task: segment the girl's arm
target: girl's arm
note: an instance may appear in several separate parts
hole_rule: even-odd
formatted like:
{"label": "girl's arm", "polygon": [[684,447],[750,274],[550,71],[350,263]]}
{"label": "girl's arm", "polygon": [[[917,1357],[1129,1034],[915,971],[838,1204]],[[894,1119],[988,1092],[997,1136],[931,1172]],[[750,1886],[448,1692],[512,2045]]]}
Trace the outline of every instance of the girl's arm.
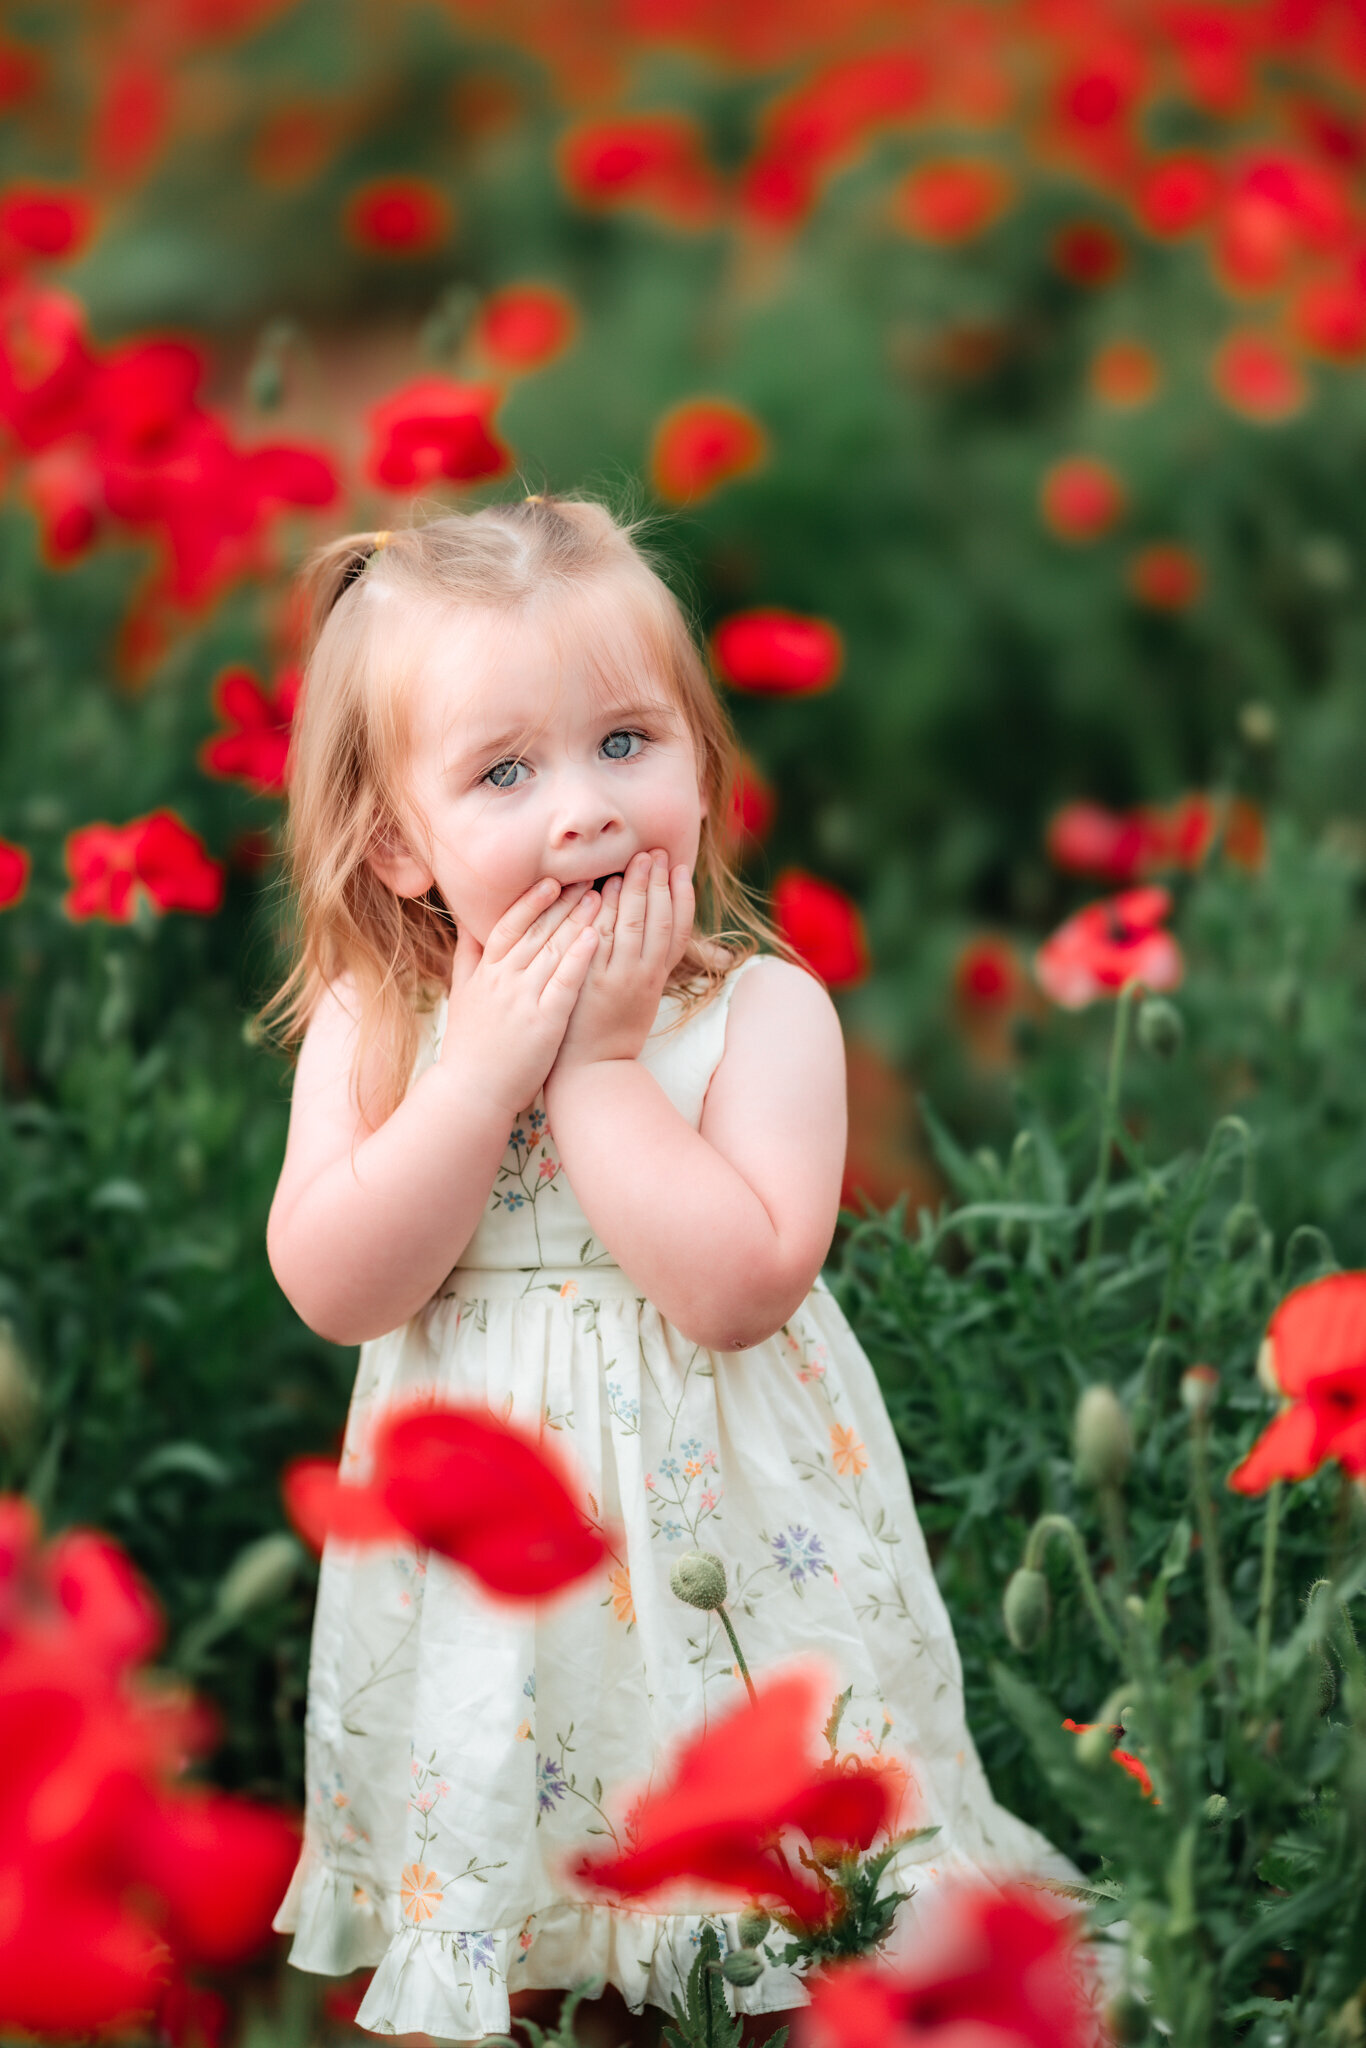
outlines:
{"label": "girl's arm", "polygon": [[570,1185],[597,1237],[661,1314],[694,1341],[712,1350],[742,1349],[771,1336],[800,1305],[821,1269],[836,1227],[847,1137],[845,1059],[838,1017],[825,987],[799,967],[772,957],[746,974],[731,996],[724,1055],[710,1083],[698,1131],[681,1116],[647,1068],[634,1059],[611,1059],[553,1068],[546,1084],[547,1113]]}

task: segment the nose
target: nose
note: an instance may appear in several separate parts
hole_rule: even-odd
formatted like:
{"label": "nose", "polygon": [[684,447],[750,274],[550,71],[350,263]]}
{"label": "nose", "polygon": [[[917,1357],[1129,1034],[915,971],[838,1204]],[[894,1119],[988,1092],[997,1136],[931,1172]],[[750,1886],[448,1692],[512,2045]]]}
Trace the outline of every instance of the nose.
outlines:
{"label": "nose", "polygon": [[625,837],[624,821],[616,795],[604,777],[591,766],[575,764],[557,770],[548,839],[551,848],[561,852],[605,846],[611,849]]}

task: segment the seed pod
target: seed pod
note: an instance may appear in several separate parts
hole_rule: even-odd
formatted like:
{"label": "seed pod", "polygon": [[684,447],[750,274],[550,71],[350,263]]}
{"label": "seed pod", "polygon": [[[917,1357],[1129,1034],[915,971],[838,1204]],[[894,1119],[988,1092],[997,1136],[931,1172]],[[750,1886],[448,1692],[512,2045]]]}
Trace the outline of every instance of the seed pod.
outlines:
{"label": "seed pod", "polygon": [[1208,1416],[1217,1401],[1220,1374],[1208,1364],[1196,1364],[1183,1373],[1180,1383],[1180,1397],[1183,1405],[1192,1418],[1200,1420]]}
{"label": "seed pod", "polygon": [[1010,1642],[1017,1651],[1028,1652],[1034,1649],[1046,1635],[1051,1617],[1051,1604],[1048,1582],[1042,1571],[1022,1566],[1014,1572],[1008,1582],[1003,1600],[1003,1617]]}
{"label": "seed pod", "polygon": [[773,1924],[770,1916],[761,1908],[754,1904],[744,1907],[737,1917],[737,1935],[742,1948],[754,1949],[765,1937]]}
{"label": "seed pod", "polygon": [[755,1983],[765,1970],[765,1959],[753,1949],[746,1948],[729,1952],[721,1962],[722,1977],[730,1984],[741,1987],[747,1987]]}
{"label": "seed pod", "polygon": [[1241,1200],[1230,1209],[1222,1227],[1223,1244],[1228,1255],[1235,1259],[1241,1258],[1255,1249],[1262,1235],[1262,1221],[1255,1204]]}
{"label": "seed pod", "polygon": [[1228,1800],[1224,1795],[1216,1793],[1208,1796],[1204,1803],[1204,1818],[1212,1825],[1221,1825],[1227,1816]]}
{"label": "seed pod", "polygon": [[671,1589],[678,1599],[705,1611],[711,1611],[721,1607],[727,1596],[727,1579],[723,1562],[713,1554],[699,1551],[684,1553],[675,1563],[670,1574]]}
{"label": "seed pod", "polygon": [[1184,1021],[1180,1012],[1171,1002],[1161,997],[1148,997],[1140,1006],[1137,1019],[1137,1037],[1144,1050],[1164,1060],[1171,1060],[1182,1048],[1185,1032]]}
{"label": "seed pod", "polygon": [[1264,1338],[1259,1348],[1256,1363],[1256,1374],[1259,1382],[1265,1391],[1275,1397],[1280,1398],[1282,1391],[1277,1377],[1275,1363],[1275,1346],[1270,1336]]}
{"label": "seed pod", "polygon": [[1087,1768],[1098,1768],[1110,1758],[1113,1746],[1113,1731],[1105,1724],[1098,1723],[1086,1726],[1078,1736],[1077,1747],[1078,1760]]}
{"label": "seed pod", "polygon": [[1117,1488],[1123,1485],[1132,1460],[1133,1444],[1127,1417],[1113,1390],[1101,1383],[1085,1389],[1078,1402],[1074,1427],[1077,1475],[1081,1484],[1093,1488]]}
{"label": "seed pod", "polygon": [[270,1604],[290,1588],[304,1554],[295,1538],[282,1531],[268,1534],[247,1545],[237,1556],[220,1583],[216,1602],[219,1616],[236,1621],[257,1608]]}
{"label": "seed pod", "polygon": [[1321,1648],[1312,1654],[1311,1665],[1315,1676],[1317,1712],[1321,1715],[1326,1714],[1336,1699],[1338,1687],[1336,1674],[1331,1662]]}

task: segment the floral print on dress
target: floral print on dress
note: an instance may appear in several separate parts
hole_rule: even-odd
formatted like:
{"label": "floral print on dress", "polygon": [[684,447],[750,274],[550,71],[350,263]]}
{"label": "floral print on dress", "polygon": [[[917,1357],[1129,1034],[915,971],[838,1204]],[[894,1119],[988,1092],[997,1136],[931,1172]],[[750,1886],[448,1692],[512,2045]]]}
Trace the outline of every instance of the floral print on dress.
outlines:
{"label": "floral print on dress", "polygon": [[646,1473],[644,1481],[655,1536],[671,1544],[689,1538],[695,1547],[700,1546],[700,1533],[708,1522],[720,1519],[719,1503],[722,1491],[719,1482],[718,1453],[714,1446],[704,1449],[699,1439],[691,1438],[682,1448],[696,1454],[679,1457],[669,1453],[660,1459],[654,1471]]}
{"label": "floral print on dress", "polygon": [[538,1096],[537,1102],[519,1114],[510,1133],[507,1150],[497,1170],[490,1198],[490,1212],[528,1209],[535,1236],[538,1261],[544,1263],[536,1204],[547,1192],[558,1197],[561,1192],[559,1184],[563,1169],[550,1149],[551,1137],[545,1111]]}

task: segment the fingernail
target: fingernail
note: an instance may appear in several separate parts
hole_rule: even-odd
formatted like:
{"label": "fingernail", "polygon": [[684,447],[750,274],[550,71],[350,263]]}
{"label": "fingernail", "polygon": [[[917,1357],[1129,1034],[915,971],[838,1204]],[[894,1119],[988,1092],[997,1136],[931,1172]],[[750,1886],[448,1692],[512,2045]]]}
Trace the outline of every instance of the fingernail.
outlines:
{"label": "fingernail", "polygon": [[667,870],[667,854],[662,852],[657,852],[653,858],[653,864],[656,869],[662,871]]}

